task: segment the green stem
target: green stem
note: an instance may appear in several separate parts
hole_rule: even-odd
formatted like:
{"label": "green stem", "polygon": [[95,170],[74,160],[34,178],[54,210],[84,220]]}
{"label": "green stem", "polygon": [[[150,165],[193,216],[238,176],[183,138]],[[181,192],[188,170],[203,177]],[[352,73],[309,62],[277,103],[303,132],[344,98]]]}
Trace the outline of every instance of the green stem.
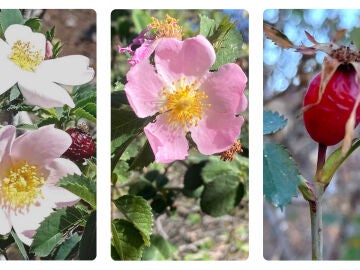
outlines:
{"label": "green stem", "polygon": [[314,189],[316,200],[314,201],[309,201],[310,210],[311,226],[312,248],[312,260],[323,260],[323,240],[322,213],[322,209],[321,200],[324,189],[324,185],[316,181]]}
{"label": "green stem", "polygon": [[325,163],[326,159],[326,154],[327,146],[319,143],[318,152],[317,168],[316,172],[314,186],[314,190],[315,200],[309,201],[311,224],[312,250],[312,260],[323,260],[323,241],[322,212],[322,207],[321,203],[323,194],[325,190],[325,185],[319,181],[319,175]]}

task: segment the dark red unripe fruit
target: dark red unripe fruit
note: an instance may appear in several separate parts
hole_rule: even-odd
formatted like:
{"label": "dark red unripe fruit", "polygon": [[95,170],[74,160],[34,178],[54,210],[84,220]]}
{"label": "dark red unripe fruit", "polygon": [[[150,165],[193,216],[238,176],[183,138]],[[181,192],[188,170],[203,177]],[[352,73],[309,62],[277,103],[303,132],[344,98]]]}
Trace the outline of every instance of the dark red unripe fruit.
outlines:
{"label": "dark red unripe fruit", "polygon": [[95,151],[95,146],[94,142],[92,138],[89,134],[78,128],[71,128],[65,131],[70,135],[72,139],[72,143],[70,147],[68,149],[63,155],[65,157],[77,162],[83,162],[84,160],[89,158],[93,156]]}
{"label": "dark red unripe fruit", "polygon": [[[321,74],[317,74],[310,83],[309,87],[305,95],[303,105],[305,107],[311,104],[316,104],[305,111],[303,116],[306,129],[312,138],[315,141],[328,146],[339,143],[345,137],[345,127],[355,103],[356,98],[360,90],[359,87],[355,80],[356,74],[354,67],[350,64],[341,64],[332,76],[326,87],[319,104],[317,104],[321,79]],[[360,108],[357,109],[356,126],[360,121]]]}

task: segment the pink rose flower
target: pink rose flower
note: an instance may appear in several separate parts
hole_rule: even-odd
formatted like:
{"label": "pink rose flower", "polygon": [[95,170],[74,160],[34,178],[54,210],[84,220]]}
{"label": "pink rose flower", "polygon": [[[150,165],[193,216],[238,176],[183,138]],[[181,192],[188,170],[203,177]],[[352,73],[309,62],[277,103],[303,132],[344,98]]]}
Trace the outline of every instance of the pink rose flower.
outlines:
{"label": "pink rose flower", "polygon": [[65,152],[72,142],[71,137],[65,132],[55,128],[51,125],[42,127],[34,131],[29,131],[22,135],[16,138],[16,127],[9,125],[0,129],[0,235],[10,233],[12,226],[20,239],[27,245],[31,245],[33,236],[43,219],[49,215],[54,209],[72,205],[79,201],[78,197],[70,192],[56,185],[59,179],[70,174],[81,174],[79,168],[71,161],[59,157]]}
{"label": "pink rose flower", "polygon": [[247,77],[238,65],[231,63],[221,66],[217,72],[209,72],[209,68],[214,64],[216,56],[213,47],[205,37],[200,35],[181,41],[173,38],[163,39],[157,46],[155,50],[155,67],[147,61],[143,61],[132,67],[126,76],[128,82],[125,86],[125,91],[130,104],[137,116],[143,118],[159,113],[155,122],[147,125],[144,130],[154,153],[156,162],[167,163],[177,160],[184,160],[188,154],[189,145],[186,135],[190,133],[192,139],[196,144],[199,151],[204,154],[209,155],[227,150],[232,146],[239,135],[244,119],[237,115],[247,108],[247,99],[244,92],[247,81]]}

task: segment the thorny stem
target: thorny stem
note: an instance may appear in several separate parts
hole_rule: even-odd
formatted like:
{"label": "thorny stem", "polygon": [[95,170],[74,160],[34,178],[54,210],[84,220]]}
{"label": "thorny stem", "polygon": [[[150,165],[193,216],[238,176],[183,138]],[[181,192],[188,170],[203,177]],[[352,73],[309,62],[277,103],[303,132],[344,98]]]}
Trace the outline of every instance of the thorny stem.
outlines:
{"label": "thorny stem", "polygon": [[322,216],[322,207],[321,203],[323,194],[325,190],[325,185],[319,181],[318,176],[324,165],[326,158],[326,154],[327,146],[319,143],[318,152],[318,156],[317,167],[314,186],[315,200],[313,201],[309,201],[310,212],[311,224],[312,250],[312,260],[323,260],[323,237]]}

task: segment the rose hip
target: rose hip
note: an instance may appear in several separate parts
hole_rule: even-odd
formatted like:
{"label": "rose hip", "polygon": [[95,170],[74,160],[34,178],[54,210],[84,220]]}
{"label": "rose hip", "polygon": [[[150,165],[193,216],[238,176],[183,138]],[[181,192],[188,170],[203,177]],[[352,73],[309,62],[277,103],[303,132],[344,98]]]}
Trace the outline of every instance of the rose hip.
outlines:
{"label": "rose hip", "polygon": [[[321,73],[317,74],[310,83],[309,87],[305,95],[303,104],[305,108],[307,105],[316,104],[307,108],[306,108],[303,116],[306,129],[312,138],[317,142],[328,146],[339,143],[345,137],[345,126],[353,108],[357,95],[360,90],[359,85],[356,81],[356,72],[352,64],[341,64],[332,76],[327,85],[319,103],[315,104],[318,102],[321,79]],[[360,121],[360,108],[358,108],[356,116],[356,126]]]}

